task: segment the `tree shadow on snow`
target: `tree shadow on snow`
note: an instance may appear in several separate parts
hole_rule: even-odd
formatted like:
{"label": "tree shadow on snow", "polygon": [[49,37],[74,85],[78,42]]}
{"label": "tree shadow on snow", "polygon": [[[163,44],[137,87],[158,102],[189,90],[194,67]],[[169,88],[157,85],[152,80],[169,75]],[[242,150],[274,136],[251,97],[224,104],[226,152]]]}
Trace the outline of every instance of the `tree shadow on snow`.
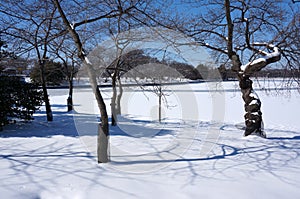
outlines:
{"label": "tree shadow on snow", "polygon": [[[6,142],[1,144],[0,148],[1,152],[0,157],[3,175],[0,175],[0,181],[6,183],[1,183],[1,188],[15,194],[13,198],[45,198],[45,194],[49,198],[69,198],[69,192],[62,192],[61,187],[68,189],[73,189],[77,188],[78,182],[87,184],[90,189],[96,189],[100,187],[127,195],[131,197],[135,196],[134,193],[122,188],[102,181],[102,177],[109,178],[111,174],[105,171],[105,169],[98,166],[96,162],[95,157],[83,149],[81,145],[67,138],[59,139],[41,139],[35,138],[39,140],[33,140],[29,142],[25,142],[22,140],[9,140]],[[76,193],[86,194],[85,192],[77,189],[72,197],[76,197]],[[22,191],[16,191],[16,189],[20,189]],[[26,192],[26,189],[31,190]]]}
{"label": "tree shadow on snow", "polygon": [[272,137],[266,139],[273,140],[300,140],[300,136],[294,136],[292,137]]}
{"label": "tree shadow on snow", "polygon": [[[0,137],[4,138],[13,137],[49,137],[57,135],[67,136],[74,137],[78,136],[78,134],[74,122],[72,113],[63,112],[59,111],[52,111],[53,117],[53,122],[48,122],[46,118],[46,111],[37,111],[34,116],[34,120],[25,122],[26,121],[18,121],[14,124],[6,125],[0,133]],[[62,105],[55,105],[55,104],[51,107],[60,107],[66,111],[66,106]]]}
{"label": "tree shadow on snow", "polygon": [[[171,158],[162,158],[161,153],[166,153],[169,151],[163,151],[155,155],[155,158],[139,159],[138,156],[134,156],[122,159],[114,159],[113,164],[122,168],[122,166],[136,165],[142,165],[168,164],[174,172],[174,176],[188,170],[190,173],[190,181],[191,183],[199,177],[204,177],[215,178],[219,180],[232,180],[237,176],[243,176],[247,175],[252,176],[261,173],[267,173],[285,183],[296,185],[300,182],[295,177],[300,168],[300,165],[295,164],[300,157],[300,139],[299,132],[281,130],[275,129],[277,130],[268,129],[270,137],[266,139],[255,136],[246,137],[242,137],[243,133],[239,129],[227,128],[221,127],[221,134],[219,139],[215,142],[212,150],[203,157],[197,156],[197,152],[192,155],[186,156],[183,154],[178,154],[174,157],[176,154],[172,154]],[[200,145],[193,145],[187,150],[194,151],[198,151],[198,155],[203,145],[199,144]],[[203,139],[194,138],[194,142],[203,143]],[[292,168],[287,172],[291,172],[288,176],[283,171],[288,168]],[[277,136],[277,134],[283,135],[285,136]],[[295,175],[291,174],[295,171]]]}
{"label": "tree shadow on snow", "polygon": [[116,126],[111,126],[110,129],[110,135],[113,136],[126,136],[138,138],[145,137],[151,138],[152,137],[159,136],[170,135],[174,134],[174,131],[169,128],[171,124],[173,126],[170,122],[168,124],[164,121],[160,122],[156,121],[137,119],[135,118],[131,118],[127,116],[118,116],[118,125]]}
{"label": "tree shadow on snow", "polygon": [[[21,121],[17,121],[16,124],[12,124],[4,127],[4,130],[0,132],[0,137],[4,138],[15,137],[49,137],[59,135],[72,137],[83,136],[97,136],[99,123],[99,117],[94,114],[87,114],[77,113],[76,111],[68,112],[64,111],[67,109],[66,105],[56,104],[51,106],[57,111],[53,111],[53,122],[47,122],[46,115],[46,111],[38,111],[34,116],[34,120],[27,122]],[[119,125],[114,127],[110,126],[110,136],[126,136],[139,138],[142,137],[148,137],[161,136],[174,133],[169,129],[164,122],[160,123],[155,121],[141,120],[130,118],[125,116],[120,118]],[[176,122],[172,125],[175,126]]]}

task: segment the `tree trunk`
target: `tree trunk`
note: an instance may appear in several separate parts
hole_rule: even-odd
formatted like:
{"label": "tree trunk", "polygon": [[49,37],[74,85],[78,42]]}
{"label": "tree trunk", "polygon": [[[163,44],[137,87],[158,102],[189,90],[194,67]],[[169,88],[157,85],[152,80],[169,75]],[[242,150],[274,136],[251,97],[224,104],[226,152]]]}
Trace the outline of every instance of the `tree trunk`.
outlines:
{"label": "tree trunk", "polygon": [[45,77],[44,70],[44,63],[41,63],[40,61],[39,65],[40,67],[42,88],[43,92],[43,99],[45,103],[45,107],[46,111],[47,121],[53,121],[53,116],[50,103],[48,94],[47,90]]}
{"label": "tree trunk", "polygon": [[98,138],[97,147],[98,163],[107,163],[109,160],[108,148],[109,134],[108,115],[107,116],[106,106],[104,100],[98,87],[96,78],[94,70],[92,66],[89,62],[90,61],[86,61],[87,69],[90,80],[91,85],[99,108],[101,117],[101,121],[98,127]]}
{"label": "tree trunk", "polygon": [[78,53],[78,57],[85,63],[86,63],[88,73],[90,80],[91,85],[97,102],[98,107],[100,111],[101,119],[101,121],[98,127],[98,142],[97,149],[98,163],[105,163],[109,161],[108,148],[109,128],[108,121],[108,117],[104,100],[98,87],[96,78],[95,73],[93,67],[87,57],[83,48],[82,43],[79,36],[74,28],[70,24],[63,10],[62,9],[58,0],[53,0],[53,1],[59,12],[62,18],[63,22],[68,29],[68,30],[74,41],[77,47]]}
{"label": "tree trunk", "polygon": [[121,114],[121,100],[123,93],[123,89],[122,84],[120,78],[121,77],[118,77],[119,87],[119,92],[117,96],[116,109],[116,114],[119,115]]}
{"label": "tree trunk", "polygon": [[162,118],[161,110],[162,106],[161,108],[162,104],[162,89],[160,85],[159,87],[159,112],[158,110],[159,114],[158,112],[159,116],[159,124],[161,121],[161,116]]}
{"label": "tree trunk", "polygon": [[239,85],[241,89],[242,95],[242,97],[245,103],[244,107],[245,107],[246,114],[244,115],[246,128],[245,129],[244,136],[247,136],[253,134],[258,135],[262,137],[266,137],[266,135],[263,130],[263,124],[261,108],[261,102],[259,98],[252,88],[252,83],[253,83],[249,76],[241,75],[239,75]]}
{"label": "tree trunk", "polygon": [[107,163],[109,160],[109,153],[108,155],[109,149],[108,143],[109,137],[109,131],[108,118],[105,104],[102,96],[98,87],[95,93],[95,94],[98,104],[99,108],[100,106],[101,121],[98,127],[98,145],[97,147],[98,163]]}
{"label": "tree trunk", "polygon": [[100,123],[98,126],[98,132],[97,147],[98,163],[105,163],[109,162],[109,142],[108,129],[108,125],[103,124],[105,123]]}
{"label": "tree trunk", "polygon": [[69,80],[69,93],[67,101],[68,112],[72,111],[73,109],[73,78],[72,76]]}
{"label": "tree trunk", "polygon": [[245,120],[245,129],[244,136],[247,136],[253,134],[258,135],[262,137],[266,137],[266,135],[263,130],[263,124],[261,108],[261,102],[256,94],[253,89],[252,84],[253,83],[248,74],[241,70],[242,65],[238,55],[234,54],[233,54],[231,58],[232,62],[232,69],[237,75],[239,82],[239,86],[241,90],[243,99],[245,104],[244,106],[246,113],[244,116]]}
{"label": "tree trunk", "polygon": [[49,98],[47,91],[47,89],[45,85],[42,85],[43,95],[44,100],[45,104],[46,111],[47,121],[53,121],[53,116],[50,103]]}
{"label": "tree trunk", "polygon": [[116,80],[116,76],[117,72],[115,71],[114,75],[112,77],[112,86],[113,94],[111,100],[111,124],[112,126],[116,126],[117,124],[117,120],[116,103],[117,95]]}

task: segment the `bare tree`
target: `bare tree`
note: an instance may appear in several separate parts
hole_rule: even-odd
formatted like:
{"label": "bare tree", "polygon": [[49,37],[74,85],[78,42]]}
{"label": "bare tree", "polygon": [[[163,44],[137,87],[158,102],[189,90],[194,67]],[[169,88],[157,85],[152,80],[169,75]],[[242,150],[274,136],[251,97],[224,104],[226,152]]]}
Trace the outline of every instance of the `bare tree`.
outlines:
{"label": "bare tree", "polygon": [[[114,42],[116,50],[115,49],[114,61],[107,67],[107,71],[110,75],[112,81],[112,85],[113,93],[111,100],[111,124],[112,126],[116,126],[118,121],[117,120],[119,114],[121,114],[121,99],[123,92],[123,90],[121,80],[121,73],[122,68],[121,68],[123,60],[122,61],[123,52],[129,43],[129,42],[126,38],[121,41],[118,37],[121,32],[126,30],[128,28],[125,29],[120,26],[122,25],[121,14],[117,19],[116,21],[117,27],[113,29],[110,22],[108,28],[111,36]],[[119,89],[119,93],[117,90],[117,84],[119,85],[118,87]]]}
{"label": "bare tree", "polygon": [[67,103],[68,112],[73,110],[73,82],[74,78],[78,71],[81,64],[81,61],[78,60],[77,55],[77,48],[74,46],[73,41],[70,40],[69,35],[63,35],[63,36],[56,39],[52,41],[51,42],[49,46],[50,48],[50,52],[55,55],[58,59],[60,59],[64,68],[63,72],[64,74],[67,79],[69,86],[69,90],[68,94]]}
{"label": "bare tree", "polygon": [[[86,66],[92,88],[95,95],[100,112],[101,118],[101,122],[98,129],[98,163],[104,163],[109,161],[108,154],[108,144],[109,132],[108,117],[105,103],[101,93],[98,87],[95,72],[93,66],[87,56],[87,52],[84,48],[83,43],[76,29],[79,26],[98,22],[105,19],[114,18],[121,16],[126,15],[136,6],[136,2],[131,1],[127,2],[123,2],[119,1],[113,2],[106,1],[102,2],[94,1],[87,1],[87,6],[84,11],[87,15],[92,17],[82,19],[84,20],[74,23],[70,23],[69,19],[67,18],[66,13],[63,9],[60,2],[57,0],[53,0],[54,5],[56,6],[64,24],[72,37],[77,47],[78,56]],[[98,13],[95,17],[93,13]]]}
{"label": "bare tree", "polygon": [[[75,42],[77,48],[78,56],[86,66],[92,88],[96,98],[101,118],[101,123],[99,124],[98,137],[98,163],[109,162],[108,153],[108,146],[109,130],[107,110],[101,93],[97,84],[96,74],[92,64],[87,55],[88,54],[78,30],[78,28],[83,26],[87,29],[92,28],[94,33],[96,32],[105,34],[108,28],[103,28],[103,23],[107,22],[107,19],[117,19],[117,21],[123,21],[129,29],[136,26],[134,25],[143,24],[146,22],[152,21],[152,17],[146,13],[149,8],[147,0],[108,1],[96,1],[88,0],[81,4],[76,1],[65,2],[57,0],[51,0],[60,14],[63,23]],[[90,37],[97,37],[90,32],[89,31]],[[68,5],[68,10],[63,7]],[[75,22],[69,20],[79,21]]]}
{"label": "bare tree", "polygon": [[[108,154],[108,138],[109,134],[108,117],[104,100],[98,86],[96,78],[93,67],[91,63],[87,57],[87,53],[85,51],[83,47],[83,44],[78,33],[77,32],[75,28],[82,23],[86,23],[86,20],[83,21],[76,24],[71,24],[68,19],[66,15],[64,10],[63,10],[59,1],[57,0],[53,0],[54,5],[55,5],[59,12],[63,22],[73,39],[75,43],[77,48],[78,56],[85,64],[87,68],[87,71],[89,76],[92,89],[95,95],[100,112],[101,118],[101,123],[99,124],[98,133],[98,163],[105,163],[109,161]],[[92,19],[95,20],[101,20],[99,19]]]}
{"label": "bare tree", "polygon": [[235,0],[214,0],[207,2],[195,2],[192,4],[199,7],[200,15],[190,20],[189,25],[183,24],[176,25],[176,28],[192,37],[201,45],[209,49],[219,62],[229,64],[231,64],[231,68],[236,74],[245,104],[245,123],[246,127],[244,135],[256,134],[265,137],[263,129],[261,106],[261,101],[253,89],[251,77],[269,64],[278,63],[290,68],[299,66],[299,60],[295,57],[299,57],[299,47],[297,40],[300,38],[294,34],[299,32],[299,6],[293,6],[289,4],[293,2]]}
{"label": "bare tree", "polygon": [[29,53],[33,53],[37,58],[38,63],[40,70],[42,87],[46,111],[48,121],[52,121],[53,119],[52,111],[46,86],[46,81],[44,73],[45,63],[49,59],[48,54],[48,45],[50,41],[57,37],[61,35],[64,31],[59,29],[55,26],[56,8],[48,1],[42,1],[44,2],[36,1],[34,2],[25,0],[19,1],[7,1],[5,0],[1,2],[0,11],[3,15],[5,20],[9,20],[11,25],[5,29],[4,34],[8,35],[13,37],[15,42],[14,44],[18,50],[20,54]]}

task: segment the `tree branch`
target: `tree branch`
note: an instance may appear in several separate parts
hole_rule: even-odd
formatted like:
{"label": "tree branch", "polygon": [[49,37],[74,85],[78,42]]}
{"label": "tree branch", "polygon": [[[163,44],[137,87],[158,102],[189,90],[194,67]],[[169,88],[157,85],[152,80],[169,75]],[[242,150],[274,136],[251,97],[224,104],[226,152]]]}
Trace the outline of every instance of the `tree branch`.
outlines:
{"label": "tree branch", "polygon": [[234,54],[235,54],[233,50],[233,25],[231,17],[230,4],[230,0],[225,0],[226,19],[227,21],[228,27],[227,25],[228,37],[227,45],[228,55],[230,59]]}
{"label": "tree branch", "polygon": [[261,54],[265,55],[264,56],[260,58],[254,60],[250,62],[245,65],[241,66],[241,70],[243,70],[245,75],[251,76],[254,73],[259,71],[263,68],[267,66],[269,64],[279,61],[281,58],[281,54],[278,48],[279,47],[277,47],[273,45],[261,43],[256,43],[253,45],[260,46],[264,46],[273,51],[272,53],[267,53],[263,51],[261,51]]}
{"label": "tree branch", "polygon": [[67,27],[68,30],[72,36],[76,45],[78,49],[78,57],[82,60],[84,61],[85,57],[85,53],[83,48],[82,43],[79,36],[75,30],[70,23],[61,7],[59,2],[57,1],[59,0],[53,0],[53,2],[58,10],[64,23]]}

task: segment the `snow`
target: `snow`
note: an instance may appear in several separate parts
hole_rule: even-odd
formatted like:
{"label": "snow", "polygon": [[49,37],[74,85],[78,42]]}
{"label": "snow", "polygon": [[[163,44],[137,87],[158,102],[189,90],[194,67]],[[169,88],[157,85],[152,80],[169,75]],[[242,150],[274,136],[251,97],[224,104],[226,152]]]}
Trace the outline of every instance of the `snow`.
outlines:
{"label": "snow", "polygon": [[257,99],[253,99],[249,104],[250,105],[252,105],[259,104]]}
{"label": "snow", "polygon": [[279,47],[273,46],[273,51],[275,51],[271,53],[267,53],[266,57],[265,55],[266,59],[269,59],[275,57],[280,56],[280,52],[278,48]]}
{"label": "snow", "polygon": [[245,71],[248,66],[254,65],[259,63],[266,62],[266,58],[258,58],[246,64],[241,66],[241,70]]}
{"label": "snow", "polygon": [[259,112],[251,112],[252,115],[260,115]]}
{"label": "snow", "polygon": [[[246,64],[241,66],[241,70],[244,71],[250,66],[252,66],[260,63],[264,63],[264,62],[266,63],[268,59],[271,59],[275,57],[279,57],[281,53],[280,54],[279,48],[271,44],[267,45],[269,47],[267,48],[272,48],[273,52],[271,53],[269,53],[262,51],[259,52],[264,55],[263,57],[255,59],[256,60],[251,61]],[[258,43],[253,44],[256,45],[265,45],[267,44]]]}
{"label": "snow", "polygon": [[75,23],[74,22],[69,24],[72,30],[74,30],[74,27]]}
{"label": "snow", "polygon": [[[91,65],[91,63],[87,56],[84,56],[85,61],[86,63]],[[83,54],[85,54],[84,51]]]}
{"label": "snow", "polygon": [[[20,198],[63,199],[117,198],[219,198],[226,199],[239,198],[243,199],[264,198],[268,199],[297,198],[300,194],[300,141],[299,110],[300,104],[298,90],[282,91],[289,94],[279,94],[275,91],[256,91],[262,102],[262,109],[265,129],[268,138],[264,139],[257,136],[243,137],[243,131],[238,128],[243,121],[244,107],[236,82],[223,82],[222,86],[211,83],[194,83],[187,86],[182,85],[168,86],[168,106],[163,106],[164,119],[160,125],[157,121],[156,98],[152,92],[143,93],[135,89],[124,92],[123,113],[120,122],[120,127],[111,128],[110,147],[111,162],[107,164],[97,165],[95,154],[97,118],[97,107],[90,89],[74,89],[75,111],[71,113],[66,113],[67,90],[49,90],[54,118],[54,122],[47,122],[43,106],[36,115],[33,122],[6,126],[0,134],[1,149],[0,160],[0,188],[1,198],[10,199]],[[108,108],[111,94],[111,88],[102,89]],[[191,88],[194,92],[186,92]],[[187,114],[191,110],[191,115]]]}

